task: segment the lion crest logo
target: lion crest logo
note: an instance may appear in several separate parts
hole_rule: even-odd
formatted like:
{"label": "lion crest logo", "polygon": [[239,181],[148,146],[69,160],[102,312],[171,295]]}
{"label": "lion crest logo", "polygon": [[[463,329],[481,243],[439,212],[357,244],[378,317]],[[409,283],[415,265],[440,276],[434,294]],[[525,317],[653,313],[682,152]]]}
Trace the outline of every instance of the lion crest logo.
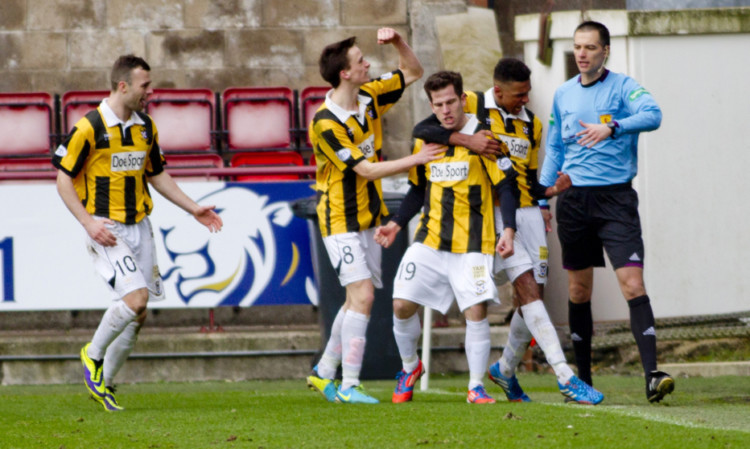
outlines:
{"label": "lion crest logo", "polygon": [[[255,304],[286,304],[304,300],[317,304],[317,295],[311,270],[302,269],[301,257],[308,253],[304,240],[289,238],[277,239],[276,233],[292,226],[294,217],[287,201],[269,202],[269,198],[241,185],[232,185],[206,195],[197,201],[201,204],[214,204],[224,223],[223,229],[217,233],[206,233],[204,227],[188,214],[183,215],[172,223],[161,223],[159,229],[169,261],[160,261],[164,280],[174,283],[178,295],[184,303],[199,307],[230,306],[249,306]],[[289,294],[293,287],[305,294]]]}

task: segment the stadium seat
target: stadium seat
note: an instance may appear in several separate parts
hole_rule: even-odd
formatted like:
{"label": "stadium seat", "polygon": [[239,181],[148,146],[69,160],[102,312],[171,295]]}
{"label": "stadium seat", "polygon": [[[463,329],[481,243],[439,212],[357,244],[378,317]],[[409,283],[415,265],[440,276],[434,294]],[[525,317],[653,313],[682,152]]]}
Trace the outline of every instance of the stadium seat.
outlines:
{"label": "stadium seat", "polygon": [[67,135],[78,120],[87,114],[90,110],[94,109],[101,103],[102,99],[107,98],[110,92],[106,90],[93,90],[91,91],[69,91],[63,94],[61,98],[62,133]]}
{"label": "stadium seat", "polygon": [[0,172],[35,171],[52,171],[56,169],[51,162],[51,157],[35,157],[31,158],[0,158]]}
{"label": "stadium seat", "polygon": [[328,86],[310,86],[303,89],[300,94],[300,118],[301,131],[306,137],[306,145],[309,149],[312,146],[307,132],[309,127],[310,122],[316,111],[324,101],[326,93],[332,88]]}
{"label": "stadium seat", "polygon": [[[224,168],[224,162],[221,156],[215,153],[199,154],[183,154],[165,153],[165,157],[167,165],[167,169],[176,168]],[[171,173],[173,177],[184,179],[218,180],[222,177],[216,176],[184,176],[178,173]]]}
{"label": "stadium seat", "polygon": [[223,129],[227,150],[231,152],[254,150],[270,150],[289,149],[291,144],[295,118],[293,110],[294,102],[294,93],[289,87],[233,87],[225,90],[222,95],[224,124]]}
{"label": "stadium seat", "polygon": [[146,111],[153,119],[157,127],[159,138],[159,144],[164,153],[203,153],[218,152],[218,146],[214,145],[213,132],[213,122],[215,107],[215,98],[213,92],[208,89],[154,89],[153,93],[148,100]]}
{"label": "stadium seat", "polygon": [[44,92],[21,92],[17,93],[0,93],[0,157],[49,157],[55,141],[54,101],[52,95]]}
{"label": "stadium seat", "polygon": [[[26,183],[31,182],[54,182],[54,178],[45,176],[43,177],[37,177],[37,174],[43,172],[53,172],[57,169],[52,165],[50,155],[43,157],[31,157],[9,158],[0,158],[0,183],[11,182],[22,182]],[[18,173],[21,172],[29,172],[30,177],[24,180],[12,179],[8,179],[3,176],[4,173]]]}
{"label": "stadium seat", "polygon": [[[269,151],[267,152],[250,152],[238,153],[233,156],[230,162],[230,167],[263,166],[304,166],[304,160],[300,154],[294,151]],[[304,175],[290,174],[271,174],[263,175],[259,174],[257,175],[241,175],[235,176],[235,180],[240,181],[255,181],[278,180],[298,180],[304,177]]]}

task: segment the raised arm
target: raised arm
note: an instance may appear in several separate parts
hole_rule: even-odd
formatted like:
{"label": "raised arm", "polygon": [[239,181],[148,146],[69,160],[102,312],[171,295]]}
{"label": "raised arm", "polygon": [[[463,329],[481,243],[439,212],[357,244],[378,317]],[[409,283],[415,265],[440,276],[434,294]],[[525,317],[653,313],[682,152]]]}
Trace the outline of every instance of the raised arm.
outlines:
{"label": "raised arm", "polygon": [[399,54],[399,68],[404,75],[404,80],[406,87],[422,77],[424,70],[420,62],[410,47],[402,36],[398,32],[391,28],[380,28],[377,33],[377,40],[379,45],[391,44],[396,48]]}

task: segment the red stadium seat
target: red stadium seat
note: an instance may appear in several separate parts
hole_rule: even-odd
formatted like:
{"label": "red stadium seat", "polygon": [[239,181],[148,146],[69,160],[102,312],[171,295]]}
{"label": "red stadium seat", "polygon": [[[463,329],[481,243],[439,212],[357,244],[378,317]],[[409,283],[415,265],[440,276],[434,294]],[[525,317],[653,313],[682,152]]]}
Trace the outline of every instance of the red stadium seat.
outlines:
{"label": "red stadium seat", "polygon": [[44,92],[32,92],[22,93],[0,93],[0,156],[8,157],[50,156],[52,147],[56,142],[54,130],[54,103],[52,95]]}
{"label": "red stadium seat", "polygon": [[224,123],[223,130],[226,140],[227,150],[231,152],[254,150],[288,149],[292,142],[292,134],[294,127],[294,92],[288,87],[235,87],[226,89],[222,94]]}
{"label": "red stadium seat", "polygon": [[224,168],[224,162],[221,156],[212,153],[204,154],[176,154],[170,153],[164,155],[167,163],[167,167],[172,168]]}
{"label": "red stadium seat", "polygon": [[108,97],[111,92],[104,90],[93,90],[91,91],[70,91],[63,94],[61,100],[62,133],[67,135],[73,127],[77,121],[99,105],[103,99]]}
{"label": "red stadium seat", "polygon": [[[221,156],[215,153],[197,154],[183,154],[165,153],[166,164],[167,170],[174,168],[224,168],[224,162]],[[174,177],[184,179],[218,180],[222,178],[218,176],[184,176],[178,173],[170,173]]]}
{"label": "red stadium seat", "polygon": [[[0,183],[10,182],[39,183],[39,182],[50,183],[54,182],[54,177],[45,176],[43,177],[38,175],[42,173],[53,172],[56,170],[51,161],[51,157],[48,156],[44,157],[31,157],[9,158],[0,158]],[[7,174],[19,174],[24,172],[27,176],[26,179],[10,179],[2,175]]]}
{"label": "red stadium seat", "polygon": [[306,137],[307,146],[309,149],[312,145],[307,132],[311,121],[315,113],[322,103],[324,102],[326,93],[331,89],[331,87],[325,86],[310,86],[303,89],[300,94],[300,113],[301,119],[300,124]]}
{"label": "red stadium seat", "polygon": [[146,111],[153,119],[157,129],[159,138],[159,144],[164,153],[197,153],[218,152],[218,147],[213,143],[215,100],[213,92],[208,89],[155,89],[153,93],[148,100]]}
{"label": "red stadium seat", "polygon": [[32,158],[0,158],[0,172],[38,171],[52,171],[56,169],[51,162],[51,157],[36,157]]}
{"label": "red stadium seat", "polygon": [[[238,153],[233,156],[230,162],[230,167],[257,166],[304,166],[304,160],[300,154],[294,151],[269,151],[267,152],[252,152]],[[241,175],[234,177],[238,181],[289,180],[297,180],[301,179],[300,175],[294,174],[269,174],[267,175]]]}

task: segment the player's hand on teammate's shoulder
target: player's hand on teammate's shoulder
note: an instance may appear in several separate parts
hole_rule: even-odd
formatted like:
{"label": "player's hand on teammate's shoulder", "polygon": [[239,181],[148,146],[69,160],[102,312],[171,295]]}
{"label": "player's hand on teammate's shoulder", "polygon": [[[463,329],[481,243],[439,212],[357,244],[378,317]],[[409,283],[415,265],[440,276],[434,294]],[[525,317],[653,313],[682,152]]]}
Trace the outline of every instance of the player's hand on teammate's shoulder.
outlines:
{"label": "player's hand on teammate's shoulder", "polygon": [[420,163],[424,164],[431,161],[439,159],[443,157],[443,153],[446,151],[447,147],[441,144],[435,143],[424,143],[417,154],[420,158]]}
{"label": "player's hand on teammate's shoulder", "polygon": [[505,144],[495,138],[490,130],[481,130],[468,138],[467,148],[476,153],[492,160],[496,160],[496,156],[503,154],[503,147]]}

